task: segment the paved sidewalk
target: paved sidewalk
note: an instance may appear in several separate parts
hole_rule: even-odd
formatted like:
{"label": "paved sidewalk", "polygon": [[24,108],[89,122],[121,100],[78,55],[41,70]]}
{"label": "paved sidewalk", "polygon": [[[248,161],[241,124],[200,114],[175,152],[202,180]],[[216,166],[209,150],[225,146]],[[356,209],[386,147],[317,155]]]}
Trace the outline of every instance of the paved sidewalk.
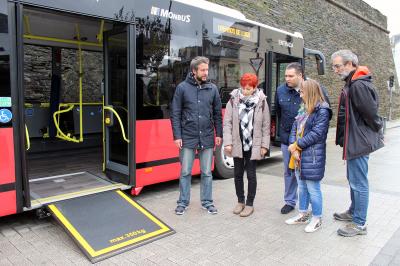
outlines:
{"label": "paved sidewalk", "polygon": [[[281,177],[259,174],[254,216],[242,218],[230,213],[235,201],[233,180],[219,180],[214,183],[215,202],[220,211],[218,215],[210,215],[200,208],[198,179],[194,180],[192,195],[193,201],[184,216],[176,216],[173,211],[178,194],[176,191],[177,183],[164,188],[160,191],[144,193],[138,201],[176,230],[176,234],[98,263],[102,265],[128,264],[147,265],[190,265],[194,264],[205,265],[259,265],[368,265],[384,246],[396,231],[400,224],[400,197],[375,193],[371,193],[368,232],[367,236],[351,238],[338,237],[335,230],[344,223],[335,221],[331,218],[332,212],[346,209],[349,195],[346,188],[328,185],[323,185],[324,205],[323,229],[310,235],[303,231],[304,226],[290,226],[283,223],[287,217],[278,213],[282,203],[283,184]],[[27,213],[23,220],[11,217],[0,223],[0,265],[91,265],[59,225],[52,220],[40,221],[33,219]],[[13,225],[12,220],[18,220]]]}
{"label": "paved sidewalk", "polygon": [[[376,265],[399,265],[400,223],[400,181],[396,176],[396,166],[400,157],[399,144],[400,129],[394,127],[389,132],[385,148],[371,155],[370,174],[371,191],[368,218],[368,235],[351,238],[338,237],[336,230],[345,223],[333,220],[332,212],[345,210],[349,203],[349,192],[345,179],[344,166],[331,140],[328,144],[328,162],[327,173],[322,186],[324,201],[323,229],[311,234],[304,233],[304,225],[288,226],[283,221],[296,213],[281,215],[279,210],[282,206],[283,180],[281,176],[281,163],[279,158],[261,163],[258,168],[258,186],[254,214],[247,218],[241,218],[231,213],[236,201],[233,180],[215,180],[214,185],[214,199],[220,214],[210,215],[200,208],[199,191],[199,178],[193,178],[191,206],[183,216],[178,216],[173,213],[178,195],[178,182],[175,181],[146,188],[136,200],[173,228],[178,233],[103,261],[99,265],[274,265],[368,265],[372,262]],[[37,220],[32,212],[0,218],[0,265],[90,265],[90,263],[66,233],[53,219]]]}

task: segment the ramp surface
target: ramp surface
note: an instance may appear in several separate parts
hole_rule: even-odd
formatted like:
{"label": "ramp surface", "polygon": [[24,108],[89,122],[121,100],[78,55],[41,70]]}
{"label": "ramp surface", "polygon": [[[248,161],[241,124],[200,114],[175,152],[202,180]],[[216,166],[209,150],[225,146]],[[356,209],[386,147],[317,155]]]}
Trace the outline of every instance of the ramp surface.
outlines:
{"label": "ramp surface", "polygon": [[31,206],[39,206],[63,200],[111,190],[122,189],[127,186],[123,184],[117,183],[113,183],[88,172],[80,172],[76,173],[73,173],[36,179],[30,179]]}
{"label": "ramp surface", "polygon": [[105,192],[55,203],[48,206],[53,215],[73,238],[78,245],[92,262],[96,262],[144,244],[174,233],[172,229],[162,222],[120,190]]}

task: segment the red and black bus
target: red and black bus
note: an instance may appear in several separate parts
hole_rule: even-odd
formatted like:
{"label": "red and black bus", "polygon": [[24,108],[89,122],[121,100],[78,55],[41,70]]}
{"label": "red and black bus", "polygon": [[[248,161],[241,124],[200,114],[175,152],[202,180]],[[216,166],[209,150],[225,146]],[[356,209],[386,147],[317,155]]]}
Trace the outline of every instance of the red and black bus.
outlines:
{"label": "red and black bus", "polygon": [[[302,34],[291,33],[249,20],[238,11],[201,0],[116,0],[112,1],[96,0],[67,1],[59,0],[0,0],[0,217],[41,207],[53,202],[114,189],[130,189],[132,195],[137,195],[144,186],[179,178],[180,165],[178,152],[173,142],[170,120],[170,104],[175,88],[187,75],[191,58],[200,55],[210,58],[209,77],[218,87],[224,105],[228,100],[230,92],[239,86],[239,77],[246,72],[256,73],[267,96],[272,116],[271,135],[273,142],[278,142],[273,100],[276,88],[284,79],[284,67],[291,62],[303,62],[308,54],[316,58],[319,72],[323,72],[324,56],[317,51],[305,49]],[[233,161],[224,155],[218,146],[215,152],[214,173],[224,179],[232,176]],[[199,164],[197,159],[192,174],[199,174]]]}

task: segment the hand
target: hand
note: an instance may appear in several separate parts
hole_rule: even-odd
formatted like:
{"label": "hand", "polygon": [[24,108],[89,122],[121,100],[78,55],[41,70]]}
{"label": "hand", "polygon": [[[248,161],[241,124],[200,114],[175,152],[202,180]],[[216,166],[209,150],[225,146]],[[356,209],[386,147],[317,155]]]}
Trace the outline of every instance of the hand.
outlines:
{"label": "hand", "polygon": [[292,155],[294,157],[294,161],[296,169],[298,166],[299,168],[300,160],[300,153],[297,149]]}
{"label": "hand", "polygon": [[295,144],[291,144],[290,146],[289,144],[288,151],[290,151],[290,153],[292,153],[296,151],[297,149],[297,148]]}
{"label": "hand", "polygon": [[261,152],[261,157],[264,157],[268,151],[268,149],[263,147],[261,147],[260,154]]}
{"label": "hand", "polygon": [[178,139],[174,140],[175,145],[180,149],[182,149],[182,139]]}
{"label": "hand", "polygon": [[297,149],[296,151],[292,153],[292,154],[296,161],[300,161],[300,153]]}
{"label": "hand", "polygon": [[224,147],[224,153],[229,156],[231,156],[232,150],[232,145],[228,145]]}
{"label": "hand", "polygon": [[220,137],[216,137],[215,142],[216,140],[216,145],[219,146],[222,144],[222,138]]}

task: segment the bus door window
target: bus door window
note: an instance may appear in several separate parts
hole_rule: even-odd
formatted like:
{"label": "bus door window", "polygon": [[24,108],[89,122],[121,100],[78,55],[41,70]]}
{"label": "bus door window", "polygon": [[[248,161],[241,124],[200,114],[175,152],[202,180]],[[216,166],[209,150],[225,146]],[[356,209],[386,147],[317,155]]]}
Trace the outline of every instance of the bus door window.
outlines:
{"label": "bus door window", "polygon": [[239,20],[236,21],[231,18],[217,17],[210,14],[204,14],[205,18],[205,23],[203,27],[203,56],[210,58],[209,77],[212,82],[216,84],[219,90],[223,106],[224,107],[229,100],[231,91],[240,87],[239,81],[241,76],[247,72],[256,74],[259,79],[259,88],[265,88],[265,57],[263,53],[256,53],[258,42],[258,35],[259,29],[258,27]]}
{"label": "bus door window", "polygon": [[280,141],[279,136],[279,122],[276,114],[275,97],[277,89],[280,85],[285,83],[285,72],[287,65],[293,62],[300,62],[301,59],[277,53],[272,54],[273,58],[271,68],[271,77],[270,88],[267,88],[267,94],[269,98],[271,109],[271,139],[275,145],[278,145]]}
{"label": "bus door window", "polygon": [[197,23],[201,14],[192,14],[190,9],[178,3],[173,2],[170,8],[175,12],[181,14],[191,14],[189,22],[186,20],[181,20],[167,19],[161,16],[152,16],[144,18],[137,18],[136,35],[136,58],[137,62],[136,69],[137,109],[137,119],[141,120],[164,119],[169,118],[169,104],[172,99],[176,86],[185,79],[189,69],[190,61],[201,53],[201,24]]}
{"label": "bus door window", "polygon": [[[235,89],[240,88],[240,77],[245,73],[253,73],[258,75],[259,83],[259,88],[264,88],[265,78],[265,71],[264,58],[259,54],[242,49],[231,48],[215,45],[209,41],[205,41],[206,44],[204,48],[204,55],[210,59],[209,72],[209,77],[212,82],[218,86],[222,103],[224,108],[230,97],[230,93]],[[253,58],[259,58],[262,62],[257,72],[250,60]]]}

